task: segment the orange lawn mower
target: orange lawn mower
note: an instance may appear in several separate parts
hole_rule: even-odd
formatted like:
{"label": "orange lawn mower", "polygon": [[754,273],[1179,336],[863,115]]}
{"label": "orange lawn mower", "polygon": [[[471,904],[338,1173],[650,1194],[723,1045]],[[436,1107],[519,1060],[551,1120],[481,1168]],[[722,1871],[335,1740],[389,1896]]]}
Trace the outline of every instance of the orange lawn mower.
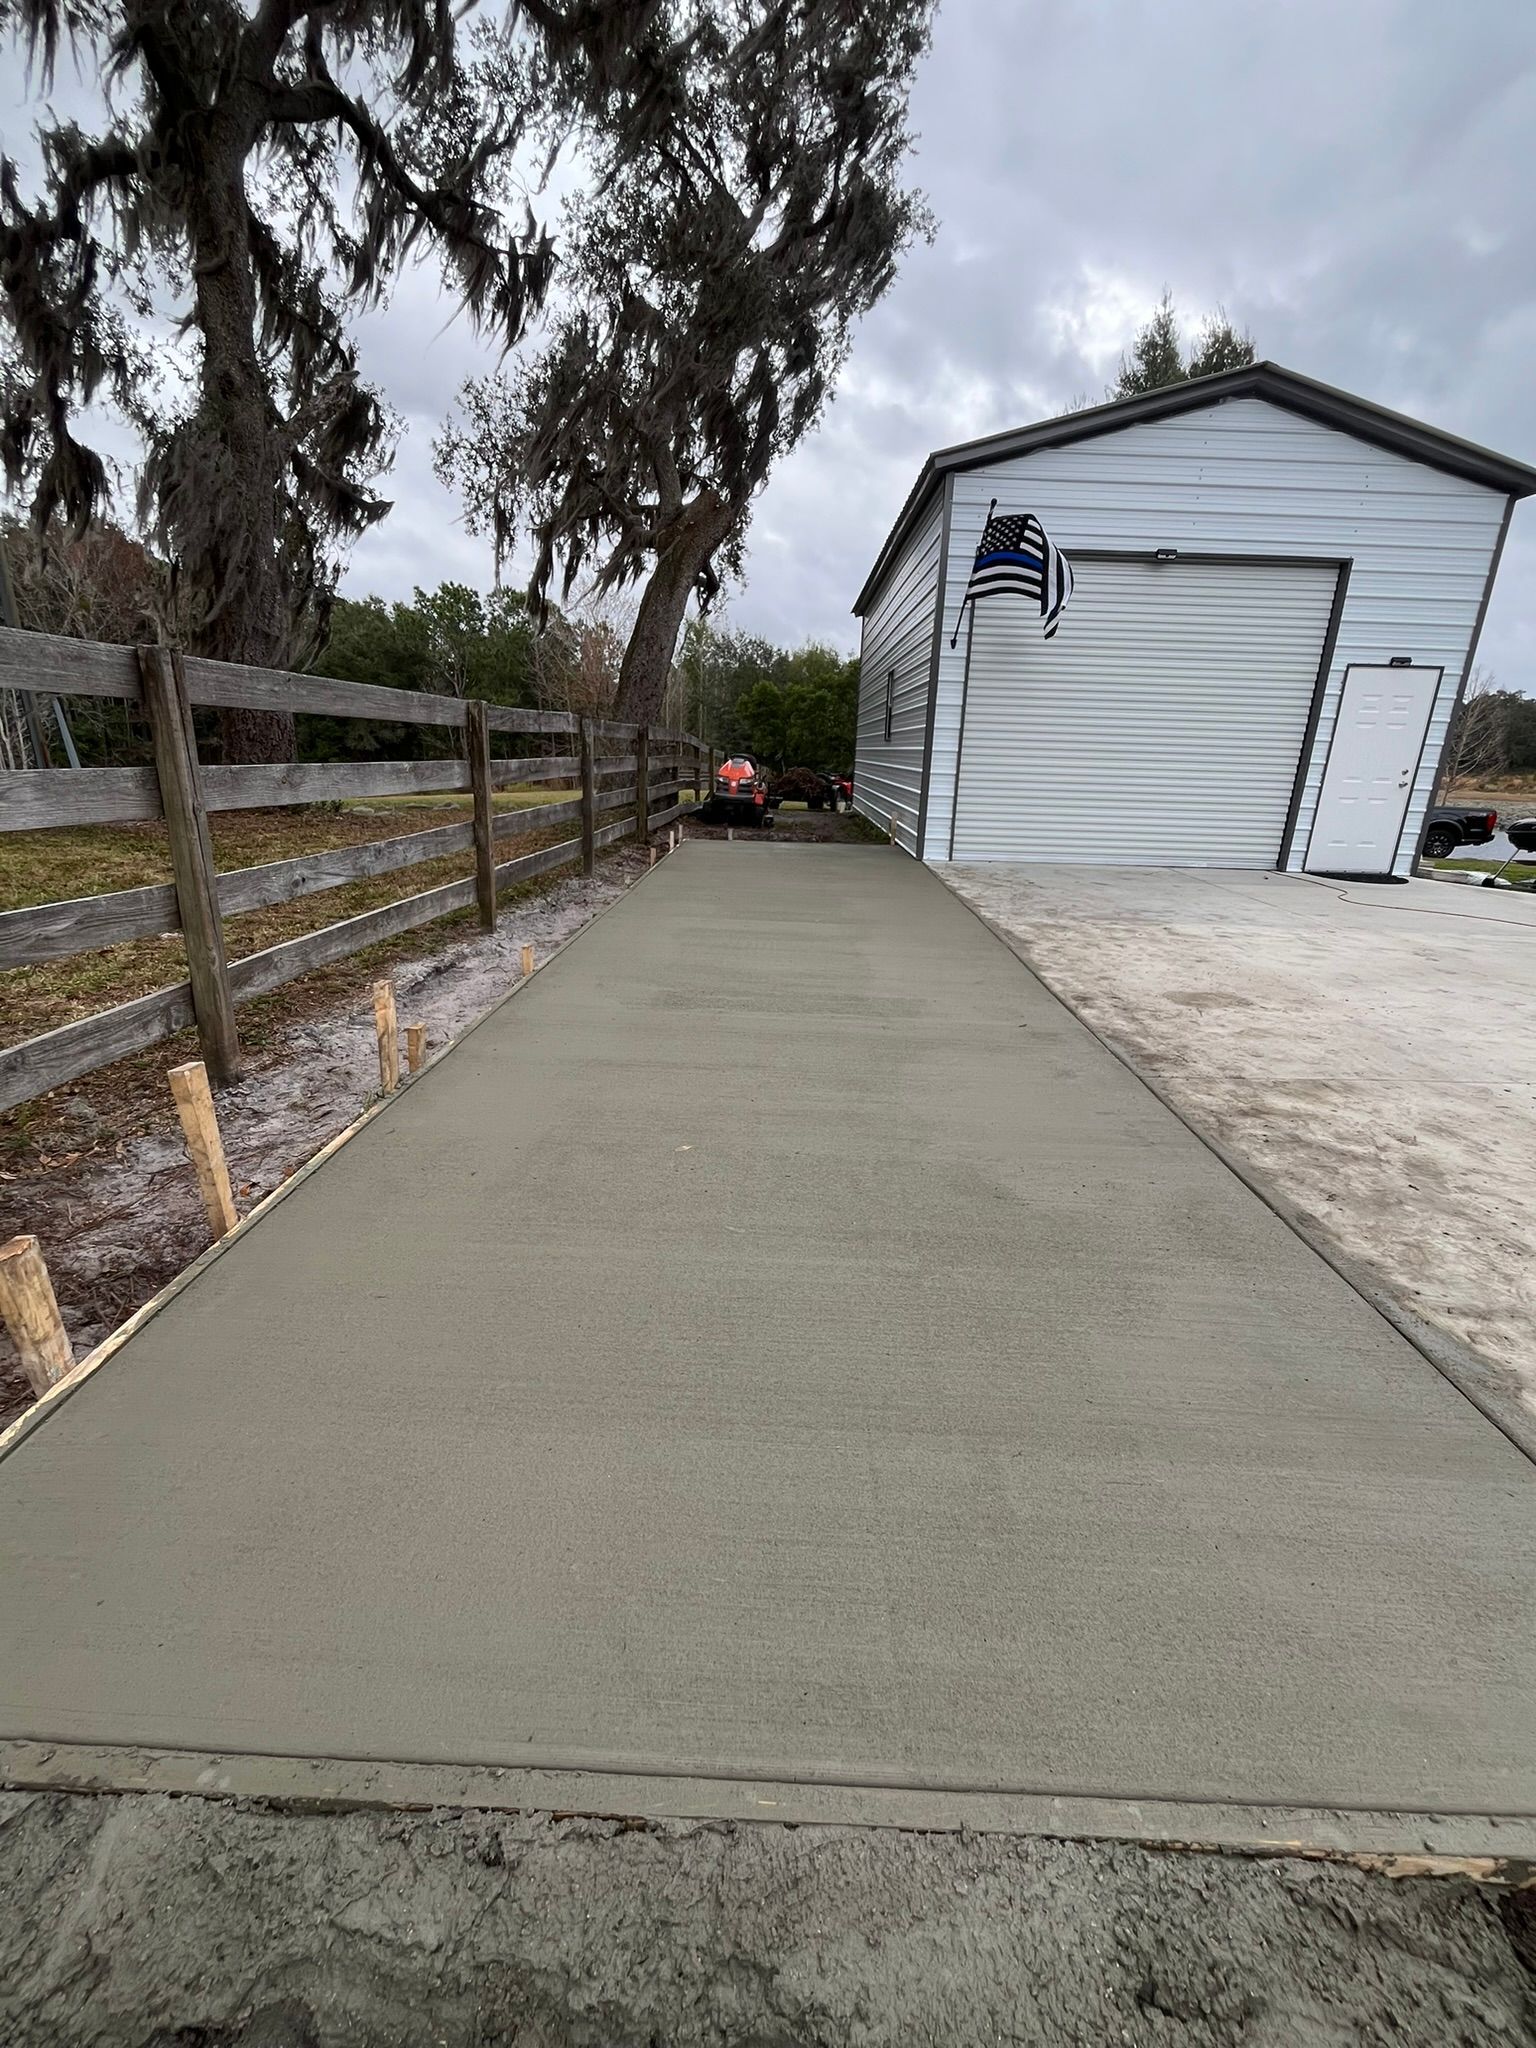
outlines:
{"label": "orange lawn mower", "polygon": [[734,755],[725,760],[718,771],[710,797],[699,813],[703,821],[730,825],[749,824],[760,827],[771,823],[767,779],[750,756]]}

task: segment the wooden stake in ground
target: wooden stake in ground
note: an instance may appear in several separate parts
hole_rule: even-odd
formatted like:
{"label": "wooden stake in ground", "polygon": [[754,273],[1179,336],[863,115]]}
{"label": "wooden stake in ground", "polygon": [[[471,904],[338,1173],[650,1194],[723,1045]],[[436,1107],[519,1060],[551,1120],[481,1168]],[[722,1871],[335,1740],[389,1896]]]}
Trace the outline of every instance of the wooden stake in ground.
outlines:
{"label": "wooden stake in ground", "polygon": [[187,1151],[195,1171],[213,1235],[216,1240],[233,1229],[238,1219],[232,1195],[226,1160],[212,1100],[206,1067],[202,1061],[192,1061],[169,1071],[168,1077],[182,1127]]}
{"label": "wooden stake in ground", "polygon": [[525,978],[532,975],[535,970],[535,950],[532,944],[524,944],[521,948],[521,973]]}
{"label": "wooden stake in ground", "polygon": [[40,1396],[72,1370],[75,1361],[37,1237],[21,1234],[0,1247],[0,1312],[16,1346],[24,1372],[35,1395]]}
{"label": "wooden stake in ground", "polygon": [[428,1030],[426,1024],[414,1023],[406,1026],[406,1051],[408,1072],[417,1072],[425,1062],[428,1038]]}
{"label": "wooden stake in ground", "polygon": [[399,1085],[399,1036],[393,983],[386,979],[375,983],[372,990],[378,1049],[380,1087],[385,1094],[393,1093]]}

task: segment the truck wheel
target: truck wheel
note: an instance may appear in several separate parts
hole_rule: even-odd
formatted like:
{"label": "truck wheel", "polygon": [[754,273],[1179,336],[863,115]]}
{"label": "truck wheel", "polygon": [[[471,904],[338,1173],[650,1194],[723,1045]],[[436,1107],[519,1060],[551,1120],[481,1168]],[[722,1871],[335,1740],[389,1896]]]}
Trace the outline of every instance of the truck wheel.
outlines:
{"label": "truck wheel", "polygon": [[1424,842],[1424,853],[1427,858],[1442,859],[1453,853],[1459,843],[1459,835],[1450,827],[1442,824],[1430,827]]}

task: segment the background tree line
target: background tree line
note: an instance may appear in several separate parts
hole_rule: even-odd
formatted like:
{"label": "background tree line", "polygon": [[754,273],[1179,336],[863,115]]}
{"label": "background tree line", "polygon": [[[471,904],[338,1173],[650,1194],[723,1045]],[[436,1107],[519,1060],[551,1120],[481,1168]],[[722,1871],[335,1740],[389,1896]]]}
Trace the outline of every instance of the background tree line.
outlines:
{"label": "background tree line", "polygon": [[794,650],[781,648],[761,637],[696,618],[688,623],[666,692],[667,722],[685,726],[723,751],[744,751],[776,771],[798,766],[851,772],[854,762],[860,662],[814,641]]}
{"label": "background tree line", "polygon": [[[627,641],[623,612],[583,616],[554,609],[537,631],[525,593],[505,588],[485,595],[460,582],[446,582],[434,590],[415,589],[410,602],[336,598],[329,607],[326,644],[308,664],[311,671],[344,680],[587,715],[612,715]],[[852,768],[859,665],[820,645],[785,650],[760,637],[692,621],[672,670],[658,722],[694,730],[720,748],[748,748],[773,767]],[[113,526],[98,526],[77,539],[54,531],[45,541],[21,521],[0,527],[23,628],[120,644],[175,637],[175,579],[144,546]],[[420,758],[454,751],[459,739],[449,728],[304,716],[297,733],[305,759]],[[147,728],[115,699],[71,699],[66,714],[83,765],[137,765],[152,758]],[[219,760],[224,742],[217,713],[197,713],[203,758]]]}
{"label": "background tree line", "polygon": [[1466,692],[1452,720],[1441,783],[1442,797],[1458,785],[1468,789],[1497,784],[1505,777],[1536,774],[1536,699],[1496,685],[1496,679],[1488,671],[1474,667]]}

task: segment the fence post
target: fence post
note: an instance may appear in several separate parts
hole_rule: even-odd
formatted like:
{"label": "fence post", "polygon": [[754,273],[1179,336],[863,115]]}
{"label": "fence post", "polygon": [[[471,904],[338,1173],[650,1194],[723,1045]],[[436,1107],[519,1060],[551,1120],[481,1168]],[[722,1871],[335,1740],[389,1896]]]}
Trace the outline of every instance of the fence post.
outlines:
{"label": "fence post", "polygon": [[582,872],[585,877],[593,876],[595,867],[596,792],[595,781],[594,738],[591,719],[582,718],[580,722],[580,755],[581,801],[580,830]]}
{"label": "fence post", "polygon": [[191,714],[180,654],[161,646],[140,646],[137,650],[143,697],[149,721],[162,806],[168,830],[172,867],[197,1027],[205,1064],[214,1083],[221,1085],[240,1078],[241,1059],[217,893],[217,884]]}
{"label": "fence post", "polygon": [[496,901],[493,812],[490,767],[488,708],[484,702],[471,700],[467,706],[466,742],[474,807],[473,827],[475,862],[476,898],[480,924],[486,932],[494,931],[496,924]]}
{"label": "fence post", "polygon": [[642,848],[648,843],[650,834],[650,744],[651,728],[643,723],[639,728],[636,739],[636,837]]}

